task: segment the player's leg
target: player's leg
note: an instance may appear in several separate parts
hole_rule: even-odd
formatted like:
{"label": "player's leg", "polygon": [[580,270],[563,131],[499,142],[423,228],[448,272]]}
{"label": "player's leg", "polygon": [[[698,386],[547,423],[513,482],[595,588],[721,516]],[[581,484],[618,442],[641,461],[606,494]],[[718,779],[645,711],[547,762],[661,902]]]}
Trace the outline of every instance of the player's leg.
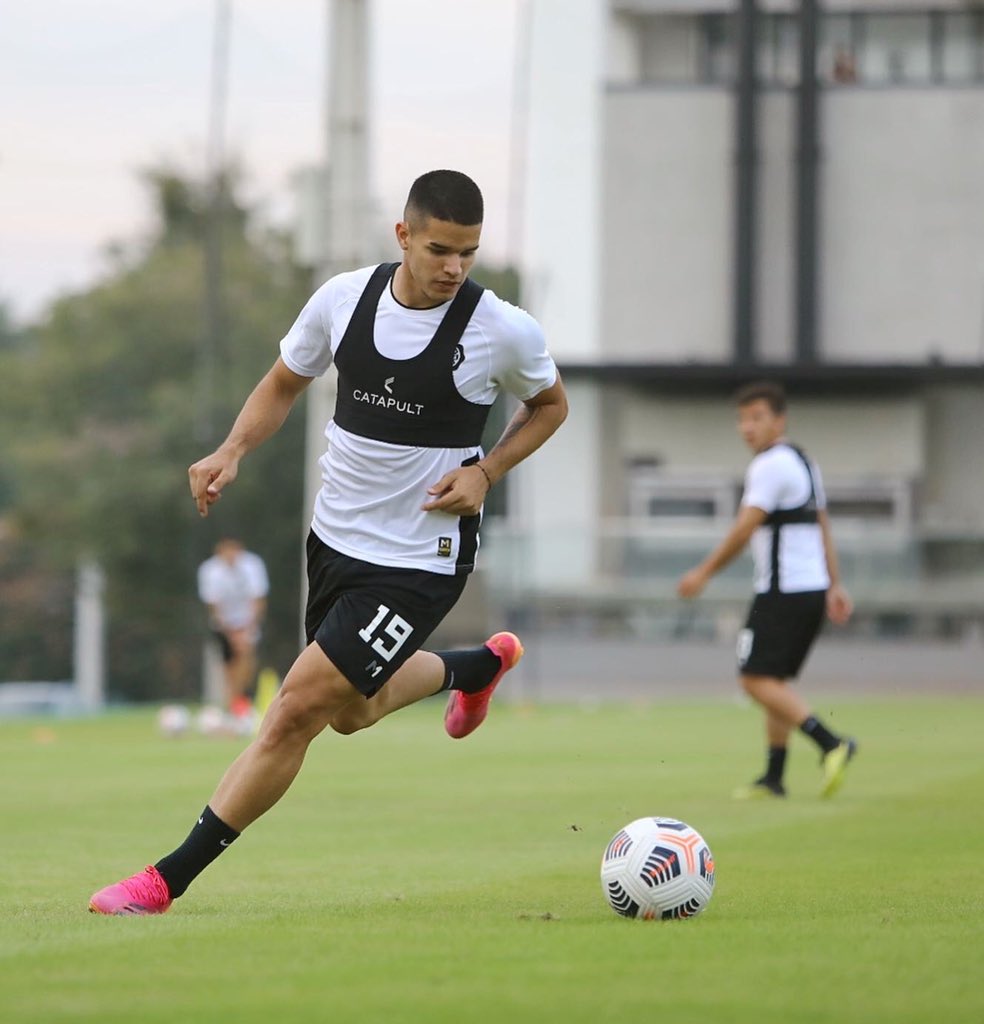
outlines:
{"label": "player's leg", "polygon": [[433,652],[421,650],[421,646],[449,614],[463,592],[466,577],[415,570],[366,565],[323,547],[313,549],[315,560],[334,576],[348,581],[347,588],[327,610],[316,609],[307,627],[329,657],[367,700],[350,703],[333,715],[329,723],[335,731],[346,735],[371,726],[385,716],[444,689],[453,689],[452,702],[464,695],[468,698],[468,721],[462,730],[448,730],[453,735],[464,735],[476,728],[485,717],[490,696],[504,673],[517,664],[523,648],[512,634],[497,634],[481,646],[464,650]]}
{"label": "player's leg", "polygon": [[212,797],[184,842],[154,865],[137,874],[96,892],[90,900],[90,910],[107,914],[150,914],[166,912],[174,899],[182,895],[196,876],[236,840],[242,831],[282,797],[298,773],[311,740],[324,729],[332,715],[349,702],[362,699],[316,644],[311,644],[299,655],[265,717],[258,736],[228,768]]}
{"label": "player's leg", "polygon": [[485,718],[492,695],[503,675],[517,664],[524,652],[520,641],[512,633],[497,633],[480,647],[442,652],[416,651],[370,700],[349,703],[331,718],[330,725],[337,732],[347,735],[369,727],[393,712],[444,690],[452,691],[445,713],[446,730],[454,738],[461,738],[475,730]]}
{"label": "player's leg", "polygon": [[799,712],[799,696],[780,679],[742,674],[741,680],[744,690],[762,707],[765,714],[765,731],[767,740],[766,763],[765,771],[748,786],[739,788],[734,795],[736,799],[750,799],[758,797],[785,797],[784,774],[786,764],[789,735],[793,727],[795,717]]}
{"label": "player's leg", "polygon": [[267,711],[257,737],[228,768],[208,805],[228,826],[240,832],[277,802],[286,791],[300,769],[309,744],[328,724],[332,716],[348,704],[360,700],[359,694],[326,656],[318,644],[310,644],[299,656],[285,678],[283,685]]}
{"label": "player's leg", "polygon": [[438,655],[427,651],[416,651],[373,697],[348,703],[331,717],[329,724],[336,732],[347,735],[369,727],[393,712],[439,692],[443,686],[445,675],[445,665]]}
{"label": "player's leg", "polygon": [[250,713],[251,705],[247,696],[255,677],[256,665],[255,642],[247,629],[235,630],[231,635],[232,659],[227,666],[227,705],[230,712],[238,718]]}

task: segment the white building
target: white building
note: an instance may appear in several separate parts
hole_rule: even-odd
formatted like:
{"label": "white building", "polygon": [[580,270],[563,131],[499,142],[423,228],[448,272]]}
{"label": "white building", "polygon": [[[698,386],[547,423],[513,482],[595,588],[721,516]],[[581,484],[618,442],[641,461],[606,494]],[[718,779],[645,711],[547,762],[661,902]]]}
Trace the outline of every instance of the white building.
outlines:
{"label": "white building", "polygon": [[[984,7],[953,2],[831,3],[812,20],[809,5],[719,0],[531,0],[524,198],[524,304],[542,321],[571,395],[572,415],[558,437],[514,475],[508,517],[489,533],[504,590],[520,581],[545,599],[669,598],[677,572],[706,550],[733,515],[747,455],[734,433],[730,397],[737,384],[764,376],[784,380],[791,399],[791,432],[823,465],[849,582],[869,608],[902,611],[922,603],[959,613],[984,602]],[[800,85],[801,36],[816,42],[802,48],[816,66],[816,90]],[[735,594],[747,592],[746,569],[731,573]]]}

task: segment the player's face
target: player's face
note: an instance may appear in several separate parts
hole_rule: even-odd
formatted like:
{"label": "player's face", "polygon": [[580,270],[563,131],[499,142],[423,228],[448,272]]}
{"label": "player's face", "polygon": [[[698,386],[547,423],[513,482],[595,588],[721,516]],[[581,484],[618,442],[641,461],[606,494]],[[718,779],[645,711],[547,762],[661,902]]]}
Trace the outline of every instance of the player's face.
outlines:
{"label": "player's face", "polygon": [[424,308],[439,305],[452,299],[467,277],[476,257],[481,231],[481,224],[468,226],[431,218],[401,222],[396,225],[396,235],[404,254],[403,264],[394,283],[394,291],[399,301],[413,308]]}
{"label": "player's face", "polygon": [[784,413],[775,413],[765,399],[757,399],[740,406],[738,410],[738,430],[748,448],[757,453],[763,451],[775,444],[785,434],[786,418]]}

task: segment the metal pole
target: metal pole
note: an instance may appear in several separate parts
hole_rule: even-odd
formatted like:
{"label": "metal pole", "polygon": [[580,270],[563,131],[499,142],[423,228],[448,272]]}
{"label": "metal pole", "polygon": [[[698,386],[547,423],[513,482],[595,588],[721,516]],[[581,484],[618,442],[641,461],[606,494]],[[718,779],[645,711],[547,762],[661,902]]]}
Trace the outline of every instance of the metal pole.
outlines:
{"label": "metal pole", "polygon": [[224,331],[222,236],[222,225],[226,192],[224,143],[231,14],[229,0],[216,0],[209,119],[206,156],[206,198],[204,249],[205,325],[199,358],[197,416],[197,440],[203,448],[209,449],[216,444],[214,417],[215,366]]}
{"label": "metal pole", "polygon": [[796,361],[801,364],[811,364],[817,362],[818,312],[818,212],[819,142],[818,91],[816,61],[818,26],[818,8],[816,0],[800,0],[800,75],[797,102],[796,245],[797,256],[795,305],[796,313]]}
{"label": "metal pole", "polygon": [[[368,265],[374,248],[370,238],[369,160],[368,155],[369,53],[367,0],[329,0],[327,97],[326,108],[326,146],[329,166],[328,183],[327,224],[323,225],[326,247],[316,271],[316,286],[342,271]],[[306,441],[302,552],[310,524],[311,511],[320,486],[319,460],[325,449],[324,430],[334,411],[338,377],[333,369],[310,385],[306,394]],[[302,630],[307,587],[302,584]]]}
{"label": "metal pole", "polygon": [[738,365],[755,362],[756,301],[757,132],[756,123],[757,92],[756,41],[758,22],[756,0],[740,0],[737,16],[736,135],[736,169],[734,197],[734,309],[733,358]]}
{"label": "metal pole", "polygon": [[75,686],[80,704],[89,711],[102,707],[105,702],[105,621],[104,604],[105,576],[99,565],[91,560],[83,558],[78,567],[75,603],[74,649],[73,653]]}

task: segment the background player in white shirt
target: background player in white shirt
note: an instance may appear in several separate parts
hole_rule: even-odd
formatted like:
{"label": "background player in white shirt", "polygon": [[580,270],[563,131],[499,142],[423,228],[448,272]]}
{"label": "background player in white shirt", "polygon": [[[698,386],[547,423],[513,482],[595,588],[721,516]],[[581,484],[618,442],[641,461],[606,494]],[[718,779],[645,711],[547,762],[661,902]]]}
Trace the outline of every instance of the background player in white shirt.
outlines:
{"label": "background player in white shirt", "polygon": [[213,555],[199,566],[197,580],[199,597],[208,609],[210,627],[219,642],[223,661],[226,707],[236,717],[243,718],[250,714],[252,705],[247,696],[256,676],[256,652],[270,584],[265,565],[259,555],[246,550],[238,538],[224,537],[217,542]]}
{"label": "background player in white shirt", "polygon": [[840,582],[838,562],[829,524],[819,467],[786,441],[786,398],[780,384],[762,381],[742,388],[736,397],[739,433],[755,455],[748,467],[740,510],[732,529],[707,558],[680,579],[677,592],[684,598],[696,598],[713,575],[729,563],[751,542],[755,568],[755,595],[745,627],[738,637],[738,659],[743,689],[765,710],[768,750],[765,774],[734,794],[739,798],[785,796],[783,777],[790,733],[797,728],[820,747],[823,772],[822,796],[830,796],[840,787],[847,764],[857,750],[855,740],[836,735],[817,719],[801,696],[786,683],[796,677],[822,625],[824,613],[837,625],[848,621],[853,603]]}
{"label": "background player in white shirt", "polygon": [[[317,291],[283,341],[279,358],[250,395],[223,445],[189,469],[190,492],[204,517],[236,477],[241,459],[277,430],[308,383],[334,362],[339,372],[338,396],[322,467],[324,480],[308,541],[309,596],[305,622],[308,641],[264,718],[258,737],[230,766],[184,843],[153,866],[92,895],[89,909],[106,914],[162,914],[208,864],[283,796],[299,770],[309,743],[328,726],[345,735],[364,728],[402,707],[449,688],[444,728],[454,739],[467,735],[483,721],[492,690],[523,653],[518,637],[502,632],[472,650],[434,653],[420,646],[458,599],[475,561],[482,504],[489,488],[548,439],[567,417],[566,395],[535,320],[467,280],[480,242],[484,203],[477,185],[462,173],[440,169],[416,179],[395,232],[403,261],[341,275]],[[521,403],[497,444],[486,454],[478,443],[489,408],[500,390],[513,394]]]}

